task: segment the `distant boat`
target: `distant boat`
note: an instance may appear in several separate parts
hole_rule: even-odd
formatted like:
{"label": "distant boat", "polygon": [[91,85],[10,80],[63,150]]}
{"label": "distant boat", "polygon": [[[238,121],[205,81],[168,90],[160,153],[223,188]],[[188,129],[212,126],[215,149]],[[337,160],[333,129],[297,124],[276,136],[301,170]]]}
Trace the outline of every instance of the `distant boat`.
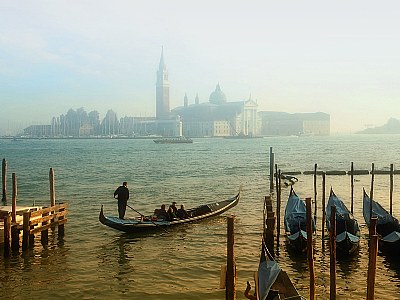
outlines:
{"label": "distant boat", "polygon": [[372,200],[372,216],[378,218],[376,228],[376,230],[379,236],[379,242],[380,246],[384,251],[393,253],[393,254],[397,255],[400,250],[400,225],[398,220],[387,212],[379,203],[369,198],[367,194],[364,189],[363,204],[363,213],[364,219],[369,228],[370,224],[370,218],[371,214],[370,209]]}
{"label": "distant boat", "polygon": [[354,252],[359,247],[360,239],[360,230],[359,225],[357,221],[352,214],[345,205],[342,200],[337,197],[331,188],[330,194],[328,202],[326,209],[326,219],[327,227],[330,232],[331,228],[330,224],[331,212],[331,207],[334,206],[336,207],[336,240],[337,250],[344,254],[350,254]]}
{"label": "distant boat", "polygon": [[261,136],[248,135],[242,134],[238,134],[236,135],[228,136],[224,136],[225,139],[249,139],[260,138],[264,138]]}
{"label": "distant boat", "polygon": [[153,141],[157,144],[176,144],[185,143],[183,144],[189,143],[193,143],[193,140],[189,138],[185,137],[176,137],[174,138],[164,138],[154,139]]}

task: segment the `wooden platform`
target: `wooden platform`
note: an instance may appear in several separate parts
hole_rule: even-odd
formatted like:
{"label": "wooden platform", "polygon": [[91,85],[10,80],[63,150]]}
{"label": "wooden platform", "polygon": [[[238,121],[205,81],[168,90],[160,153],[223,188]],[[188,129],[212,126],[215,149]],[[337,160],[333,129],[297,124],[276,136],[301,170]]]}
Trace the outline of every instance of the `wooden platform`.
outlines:
{"label": "wooden platform", "polygon": [[[17,206],[16,209],[16,223],[20,226],[24,225],[23,224],[23,213],[26,212],[30,212],[39,210],[43,208],[44,207],[38,206]],[[4,243],[4,224],[3,220],[5,216],[6,216],[12,212],[12,206],[4,206],[0,205],[0,244]]]}

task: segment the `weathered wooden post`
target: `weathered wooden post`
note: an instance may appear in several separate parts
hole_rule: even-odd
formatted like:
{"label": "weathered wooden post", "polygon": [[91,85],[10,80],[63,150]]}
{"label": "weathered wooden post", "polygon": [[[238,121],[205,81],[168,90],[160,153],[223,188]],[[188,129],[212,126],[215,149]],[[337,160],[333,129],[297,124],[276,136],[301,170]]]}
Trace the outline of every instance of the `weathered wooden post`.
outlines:
{"label": "weathered wooden post", "polygon": [[374,184],[374,177],[375,173],[374,168],[374,163],[372,163],[371,170],[371,180],[370,197],[371,201],[370,202],[370,208],[369,206],[370,214],[370,220],[371,222],[372,214],[372,202],[373,198]]}
{"label": "weathered wooden post", "polygon": [[330,228],[330,237],[329,241],[330,255],[330,299],[336,299],[336,206],[331,206]]}
{"label": "weathered wooden post", "polygon": [[4,224],[4,257],[9,257],[11,254],[11,217],[9,213],[3,218]]}
{"label": "weathered wooden post", "polygon": [[375,276],[376,278],[376,264],[378,249],[378,235],[376,234],[376,230],[377,218],[375,217],[371,219],[370,230],[370,234],[374,232],[374,234],[370,236],[369,259],[368,269],[367,280],[367,300],[373,300],[374,298]]}
{"label": "weathered wooden post", "polygon": [[281,171],[279,168],[277,175],[278,180],[277,181],[277,246],[279,246],[280,234],[280,227],[281,223],[280,218],[281,212],[280,214],[281,208]]}
{"label": "weathered wooden post", "polygon": [[393,181],[394,169],[394,165],[392,164],[390,164],[390,215],[392,215],[393,196]]}
{"label": "weathered wooden post", "polygon": [[355,163],[351,162],[351,175],[350,173],[351,177],[351,212],[353,215],[354,205],[354,164]]}
{"label": "weathered wooden post", "polygon": [[55,197],[54,180],[54,173],[53,168],[50,168],[49,174],[50,188],[50,207],[55,206]]}
{"label": "weathered wooden post", "polygon": [[30,240],[30,220],[31,212],[29,211],[23,213],[23,237],[22,246],[22,250],[24,250],[28,249]]}
{"label": "weathered wooden post", "polygon": [[377,234],[376,229],[377,223],[377,219],[378,221],[377,217],[373,217],[370,219],[369,234],[369,235],[370,240],[372,236]]}
{"label": "weathered wooden post", "polygon": [[62,203],[60,203],[59,215],[58,228],[58,237],[63,237],[64,235],[64,224],[66,220],[64,213],[66,213],[66,206]]}
{"label": "weathered wooden post", "polygon": [[6,182],[7,164],[5,158],[3,158],[2,163],[2,199],[3,203],[6,203],[7,201],[7,193]]}
{"label": "weathered wooden post", "polygon": [[12,210],[11,219],[12,223],[11,230],[11,237],[12,243],[11,247],[13,251],[17,251],[19,248],[19,231],[17,227],[16,213],[16,209],[17,193],[18,195],[17,188],[17,178],[15,173],[12,173]]}
{"label": "weathered wooden post", "polygon": [[[42,245],[47,245],[48,243],[48,229],[41,231],[41,241]],[[49,213],[50,212],[46,211],[42,214],[42,218],[46,218],[49,214]],[[42,226],[46,226],[49,222],[47,221],[43,221],[42,224]]]}
{"label": "weathered wooden post", "polygon": [[306,198],[306,212],[307,224],[306,228],[307,232],[307,257],[310,273],[310,300],[315,300],[316,298],[315,274],[314,266],[313,253],[313,227],[311,207],[311,198]]}
{"label": "weathered wooden post", "polygon": [[272,201],[271,196],[265,196],[265,214],[264,219],[266,223],[264,229],[264,239],[267,247],[269,251],[273,256],[275,252],[274,249],[274,243],[275,225],[276,221],[275,214],[273,210]]}
{"label": "weathered wooden post", "polygon": [[317,211],[317,164],[315,164],[314,167],[314,222],[316,225]]}
{"label": "weathered wooden post", "polygon": [[15,223],[16,223],[16,208],[17,190],[17,181],[16,174],[14,173],[12,173],[12,222]]}
{"label": "weathered wooden post", "polygon": [[326,218],[325,203],[326,185],[326,175],[324,171],[322,174],[322,244],[324,248],[324,244],[325,226]]}
{"label": "weathered wooden post", "polygon": [[272,192],[274,188],[274,153],[272,151],[272,147],[270,147],[270,192]]}
{"label": "weathered wooden post", "polygon": [[226,284],[226,300],[236,300],[236,269],[234,253],[234,216],[232,216],[227,218],[227,261]]}

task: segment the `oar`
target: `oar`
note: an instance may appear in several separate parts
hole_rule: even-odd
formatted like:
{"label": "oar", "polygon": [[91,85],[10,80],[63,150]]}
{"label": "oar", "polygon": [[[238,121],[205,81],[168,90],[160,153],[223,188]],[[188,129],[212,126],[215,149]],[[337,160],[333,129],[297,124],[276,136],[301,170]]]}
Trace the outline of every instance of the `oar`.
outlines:
{"label": "oar", "polygon": [[[158,227],[163,230],[167,233],[169,233],[166,229],[159,225],[154,222],[150,219],[149,221]],[[131,208],[131,209],[140,215],[144,218],[146,217],[138,211],[133,208],[127,204],[127,207]]]}

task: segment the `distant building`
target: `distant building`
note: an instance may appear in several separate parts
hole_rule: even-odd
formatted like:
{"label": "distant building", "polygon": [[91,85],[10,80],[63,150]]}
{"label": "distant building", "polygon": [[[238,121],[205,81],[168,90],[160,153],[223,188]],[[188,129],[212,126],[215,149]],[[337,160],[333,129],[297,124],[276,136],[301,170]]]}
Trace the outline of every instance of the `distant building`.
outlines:
{"label": "distant building", "polygon": [[51,125],[32,125],[24,129],[24,136],[35,137],[51,137],[52,135],[52,129]]}
{"label": "distant building", "polygon": [[169,86],[168,77],[168,73],[164,59],[163,48],[162,50],[161,56],[159,64],[159,68],[157,72],[156,91],[156,119],[159,120],[166,119],[169,117],[170,107]]}
{"label": "distant building", "polygon": [[276,112],[266,111],[258,112],[258,104],[250,96],[248,100],[232,101],[228,100],[219,83],[209,97],[208,102],[201,103],[198,94],[191,105],[186,92],[183,99],[183,105],[170,110],[170,101],[168,71],[164,59],[164,53],[162,48],[159,66],[156,75],[156,117],[125,117],[118,119],[117,114],[110,109],[100,122],[98,111],[93,111],[87,114],[82,107],[76,110],[70,109],[65,116],[53,117],[50,125],[33,125],[24,129],[24,135],[32,137],[73,137],[124,136],[131,137],[155,135],[169,137],[185,136],[190,137],[266,136],[305,135],[330,135],[330,116],[325,113],[299,113],[291,114],[283,112]]}
{"label": "distant building", "polygon": [[281,112],[264,111],[259,113],[260,125],[260,134],[264,136],[283,136],[298,135],[296,136],[305,135],[330,135],[330,115],[322,112],[312,113],[296,113],[292,114]]}
{"label": "distant building", "polygon": [[222,137],[240,135],[248,135],[253,136],[257,135],[257,103],[250,99],[248,100],[233,102],[227,102],[227,98],[218,83],[215,89],[210,95],[209,102],[199,103],[198,95],[196,95],[195,104],[188,105],[187,94],[184,98],[184,105],[173,109],[171,113],[181,118],[183,125],[183,135],[191,137]]}

